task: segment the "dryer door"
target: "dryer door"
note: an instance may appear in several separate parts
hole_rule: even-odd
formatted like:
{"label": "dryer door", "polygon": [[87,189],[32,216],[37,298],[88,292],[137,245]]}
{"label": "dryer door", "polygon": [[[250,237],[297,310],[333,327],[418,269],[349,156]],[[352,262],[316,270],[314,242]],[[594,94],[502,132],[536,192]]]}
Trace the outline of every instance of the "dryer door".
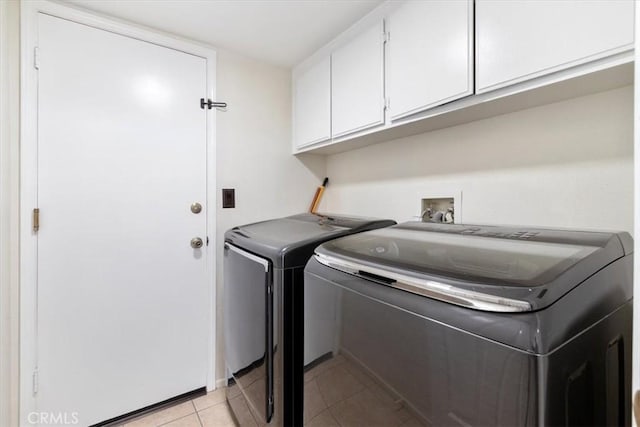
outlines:
{"label": "dryer door", "polygon": [[225,243],[224,258],[225,343],[226,351],[227,377],[230,382],[235,381],[255,413],[267,424],[273,415],[273,354],[266,349],[273,348],[273,275],[271,262],[228,243]]}

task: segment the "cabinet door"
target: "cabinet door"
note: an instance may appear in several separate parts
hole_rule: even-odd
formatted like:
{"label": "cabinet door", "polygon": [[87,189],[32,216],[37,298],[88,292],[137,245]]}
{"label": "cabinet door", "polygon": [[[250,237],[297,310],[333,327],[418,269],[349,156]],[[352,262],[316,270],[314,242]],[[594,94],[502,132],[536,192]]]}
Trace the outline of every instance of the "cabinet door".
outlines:
{"label": "cabinet door", "polygon": [[476,72],[476,84],[479,92],[491,90],[617,53],[633,47],[634,33],[634,2],[630,0],[569,0],[557,1],[539,0],[535,1],[519,0],[476,0],[476,37],[477,43]]}
{"label": "cabinet door", "polygon": [[336,137],[384,123],[383,76],[383,24],[381,20],[380,22],[364,31],[342,47],[333,52],[331,68],[332,72],[332,136]]}
{"label": "cabinet door", "polygon": [[297,148],[330,139],[331,133],[331,77],[330,58],[328,57],[303,71],[294,78],[294,140]]}
{"label": "cabinet door", "polygon": [[473,0],[452,1],[448,0],[432,1],[407,1],[390,15],[387,22],[390,38],[388,46],[387,87],[390,104],[391,120],[397,119],[469,95],[473,93]]}

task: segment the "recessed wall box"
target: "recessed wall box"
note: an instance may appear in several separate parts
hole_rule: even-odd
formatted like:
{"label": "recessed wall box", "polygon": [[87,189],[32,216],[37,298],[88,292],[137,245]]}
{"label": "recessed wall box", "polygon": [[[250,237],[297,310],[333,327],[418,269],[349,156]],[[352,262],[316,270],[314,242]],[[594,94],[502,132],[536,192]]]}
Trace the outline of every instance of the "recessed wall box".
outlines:
{"label": "recessed wall box", "polygon": [[438,197],[436,198],[423,198],[421,201],[421,210],[420,217],[423,222],[455,223],[455,204],[454,197]]}

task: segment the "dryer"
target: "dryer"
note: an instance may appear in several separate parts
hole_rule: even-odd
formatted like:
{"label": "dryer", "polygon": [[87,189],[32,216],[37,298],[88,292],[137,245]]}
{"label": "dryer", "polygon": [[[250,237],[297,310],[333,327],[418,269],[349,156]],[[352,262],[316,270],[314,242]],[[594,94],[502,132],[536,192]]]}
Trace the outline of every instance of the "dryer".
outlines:
{"label": "dryer", "polygon": [[318,245],[331,239],[395,224],[392,220],[313,214],[300,214],[292,216],[235,227],[225,233],[224,254],[224,308],[226,367],[228,383],[227,398],[238,424],[300,425],[302,421],[302,377],[293,374],[302,369],[303,342],[303,268]]}

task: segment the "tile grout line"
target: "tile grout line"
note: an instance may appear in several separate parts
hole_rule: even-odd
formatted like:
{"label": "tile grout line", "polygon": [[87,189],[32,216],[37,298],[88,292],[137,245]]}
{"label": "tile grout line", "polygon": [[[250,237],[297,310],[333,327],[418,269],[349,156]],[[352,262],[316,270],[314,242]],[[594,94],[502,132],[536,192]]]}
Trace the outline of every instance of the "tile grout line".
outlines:
{"label": "tile grout line", "polygon": [[[211,408],[218,405],[218,404],[226,402],[226,397],[225,399],[223,395],[223,399],[219,401],[208,405],[199,409],[198,408],[195,404],[195,400],[200,399],[198,398],[191,401],[193,402],[196,412],[201,412]],[[207,396],[205,395],[206,396],[201,396],[203,397]],[[214,392],[209,392],[212,393]]]}
{"label": "tile grout line", "polygon": [[[197,415],[197,412],[194,405],[192,400],[188,401],[192,404],[192,409],[193,407],[194,412],[187,414],[160,424],[156,425],[156,427],[161,427],[181,419],[186,418],[194,414],[195,412]],[[182,403],[174,405],[164,409],[166,409],[176,407],[182,404]],[[158,413],[162,412],[162,410],[155,412]],[[153,412],[152,414],[149,415],[153,415]],[[182,402],[185,403],[187,402]]]}
{"label": "tile grout line", "polygon": [[191,402],[194,408],[196,415],[198,419],[198,421],[201,427],[205,427],[204,426],[202,419],[201,419],[199,411],[197,409],[193,400],[191,400]]}
{"label": "tile grout line", "polygon": [[[324,411],[329,411],[329,413],[334,419],[333,415],[330,410],[330,406],[326,404],[326,400],[317,382],[317,376],[310,380],[310,382],[314,382],[316,387],[318,390],[318,394],[320,398],[325,406],[324,410],[317,414],[309,420],[308,419],[307,424],[311,423],[311,421],[317,417]],[[303,413],[303,419],[304,417],[304,411]]]}
{"label": "tile grout line", "polygon": [[172,420],[165,423],[163,423],[156,426],[158,427],[162,427],[179,420],[181,420],[185,418],[189,417],[193,415],[193,413],[191,413]]}
{"label": "tile grout line", "polygon": [[[249,403],[245,401],[245,405],[247,406],[247,411],[248,409],[249,414],[252,418],[253,419],[256,426],[261,426],[262,423],[253,412],[249,406]],[[231,407],[229,403],[229,410],[231,410]]]}

